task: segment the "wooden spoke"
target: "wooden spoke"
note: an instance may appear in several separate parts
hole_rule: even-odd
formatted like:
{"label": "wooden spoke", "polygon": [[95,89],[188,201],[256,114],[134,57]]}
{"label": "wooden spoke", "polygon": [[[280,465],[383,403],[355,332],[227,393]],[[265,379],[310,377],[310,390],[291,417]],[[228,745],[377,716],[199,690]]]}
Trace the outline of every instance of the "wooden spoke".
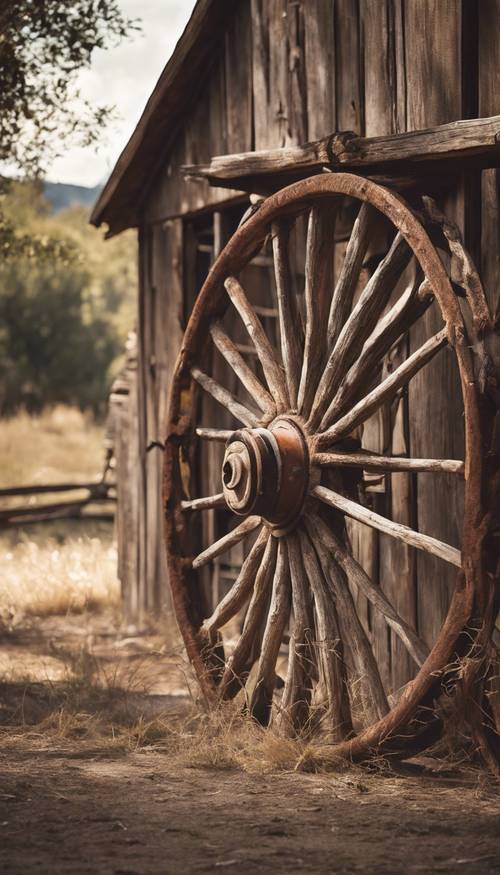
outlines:
{"label": "wooden spoke", "polygon": [[268,386],[276,404],[278,412],[282,412],[287,408],[289,400],[285,377],[274,351],[263,329],[260,321],[249,301],[242,287],[236,278],[228,277],[224,284],[230,298],[240,316],[255,347],[267,381]]}
{"label": "wooden spoke", "polygon": [[261,525],[261,518],[257,516],[252,516],[247,518],[238,526],[227,534],[222,537],[203,551],[193,560],[192,567],[198,569],[229,549],[234,546],[242,540],[249,534]]}
{"label": "wooden spoke", "polygon": [[382,312],[399,277],[411,258],[411,251],[399,232],[395,238],[388,252],[367,283],[358,301],[341,331],[336,344],[327,362],[316,392],[310,420],[310,427],[315,429],[339,386],[341,379],[353,362],[357,359],[366,340],[374,328]]}
{"label": "wooden spoke", "polygon": [[429,650],[426,645],[417,635],[411,627],[398,613],[389,601],[380,586],[376,586],[364,570],[341,541],[337,538],[331,530],[318,516],[314,513],[314,523],[320,530],[322,541],[334,560],[338,563],[351,583],[355,586],[356,590],[360,590],[375,608],[384,616],[387,623],[399,637],[418,666],[422,666],[429,654]]}
{"label": "wooden spoke", "polygon": [[402,457],[390,457],[379,455],[363,450],[357,453],[339,452],[316,453],[312,457],[312,463],[319,466],[348,467],[358,467],[368,470],[382,473],[395,471],[430,472],[442,472],[459,474],[463,476],[465,467],[464,462],[459,460],[427,459],[418,459]]}
{"label": "wooden spoke", "polygon": [[264,526],[242,565],[238,577],[229,591],[219,603],[210,617],[204,620],[201,629],[212,641],[214,633],[228,622],[243,606],[253,588],[257,572],[261,562],[265,547],[270,536],[269,530]]}
{"label": "wooden spoke", "polygon": [[185,500],[181,501],[181,508],[184,510],[201,510],[217,508],[226,506],[225,498],[222,492],[218,494],[190,500]]}
{"label": "wooden spoke", "polygon": [[314,207],[310,210],[307,234],[305,276],[306,327],[303,358],[297,404],[298,412],[307,417],[309,413],[323,363],[326,328],[325,322],[327,318],[333,262],[334,228],[336,211],[330,207]]}
{"label": "wooden spoke", "polygon": [[340,636],[338,618],[334,602],[326,586],[314,548],[306,532],[300,531],[299,537],[305,572],[312,592],[315,606],[315,639],[314,644],[319,672],[319,683],[326,700],[324,705],[325,715],[322,722],[326,722],[334,740],[342,740],[352,729],[352,724],[343,657],[343,648]]}
{"label": "wooden spoke", "polygon": [[336,603],[339,628],[344,645],[349,647],[355,676],[351,681],[351,691],[355,686],[359,689],[366,725],[381,719],[388,711],[388,703],[372,649],[362,625],[358,617],[353,599],[345,579],[345,574],[327,547],[328,527],[318,515],[308,514],[305,520],[306,529],[317,553],[326,580],[329,584]]}
{"label": "wooden spoke", "polygon": [[284,221],[273,224],[272,229],[274,267],[278,306],[282,358],[285,370],[288,391],[291,407],[296,409],[301,368],[302,354],[301,350],[302,340],[302,332],[292,287],[288,249],[290,224]]}
{"label": "wooden spoke", "polygon": [[381,367],[383,358],[394,344],[423,314],[433,300],[433,294],[426,279],[419,285],[412,283],[388,312],[379,322],[365,344],[359,357],[353,364],[341,384],[323,419],[323,423],[331,424],[335,415],[337,416],[345,409],[346,405],[359,397],[363,387]]}
{"label": "wooden spoke", "polygon": [[368,246],[371,232],[378,212],[367,203],[362,203],[357,217],[354,223],[346,251],[341,271],[332,296],[327,332],[329,352],[334,348],[341,330],[345,323],[351,310],[353,297],[358,280],[361,268]]}
{"label": "wooden spoke", "polygon": [[268,603],[269,587],[276,567],[277,539],[269,537],[265,546],[264,554],[259,568],[256,575],[252,595],[245,619],[242,633],[235,648],[226,665],[221,682],[220,693],[223,698],[232,698],[242,687],[246,676],[251,666],[248,664],[254,648],[255,640],[261,629],[265,611]]}
{"label": "wooden spoke", "polygon": [[234,395],[212,378],[194,366],[191,370],[192,377],[199,383],[199,385],[224,407],[232,413],[234,417],[249,427],[257,427],[260,421],[258,416],[249,410],[236,399]]}
{"label": "wooden spoke", "polygon": [[419,371],[448,343],[446,327],[432,337],[411,355],[397,368],[376,387],[333,425],[317,436],[317,447],[321,448],[335,442],[347,434],[371,416],[372,413],[384,403],[392,398]]}
{"label": "wooden spoke", "polygon": [[208,441],[217,442],[221,442],[225,443],[232,434],[233,432],[230,430],[224,430],[205,428],[196,428],[196,435],[201,438]]}
{"label": "wooden spoke", "polygon": [[314,636],[314,626],[311,613],[311,601],[306,585],[299,544],[293,534],[287,537],[286,546],[291,577],[293,620],[292,632],[290,637],[288,667],[281,705],[280,723],[283,730],[287,734],[299,732],[307,726],[311,694],[313,667],[311,660],[311,642]]}
{"label": "wooden spoke", "polygon": [[276,681],[276,664],[285,629],[289,619],[291,607],[291,587],[289,567],[285,544],[281,538],[278,547],[278,554],[273,583],[271,602],[262,644],[256,683],[251,697],[250,710],[253,716],[263,725],[267,725],[270,719],[273,697]]}
{"label": "wooden spoke", "polygon": [[215,345],[226,360],[237,376],[263,412],[272,417],[276,412],[276,407],[272,397],[262,385],[245,361],[235,345],[226,333],[220,322],[216,321],[211,324],[210,329],[211,336]]}
{"label": "wooden spoke", "polygon": [[460,568],[461,564],[461,554],[459,550],[428,535],[419,533],[408,527],[390,520],[332,490],[322,486],[316,486],[312,492],[314,496],[329,505],[341,511],[352,518],[421,550],[436,556]]}

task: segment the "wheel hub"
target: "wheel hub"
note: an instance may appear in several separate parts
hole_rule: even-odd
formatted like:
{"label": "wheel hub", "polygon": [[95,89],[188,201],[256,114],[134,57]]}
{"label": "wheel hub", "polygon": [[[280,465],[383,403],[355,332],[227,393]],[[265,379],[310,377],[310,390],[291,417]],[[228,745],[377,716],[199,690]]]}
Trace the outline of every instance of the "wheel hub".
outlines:
{"label": "wheel hub", "polygon": [[227,441],[222,470],[223,493],[228,507],[237,515],[259,514],[278,533],[283,529],[289,530],[300,516],[307,492],[309,480],[309,454],[306,440],[299,425],[293,420],[280,417],[267,428],[246,428],[235,431]]}

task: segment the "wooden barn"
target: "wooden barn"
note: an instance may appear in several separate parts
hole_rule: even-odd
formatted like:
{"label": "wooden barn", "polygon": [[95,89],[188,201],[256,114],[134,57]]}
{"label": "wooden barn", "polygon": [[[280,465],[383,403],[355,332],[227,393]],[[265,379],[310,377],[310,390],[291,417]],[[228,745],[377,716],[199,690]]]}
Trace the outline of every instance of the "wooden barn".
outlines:
{"label": "wooden barn", "polygon": [[[479,397],[495,391],[486,335],[499,306],[498,216],[500,140],[500,2],[489,0],[198,0],[190,19],[94,209],[91,222],[108,227],[110,236],[132,227],[139,231],[139,274],[136,356],[129,356],[128,376],[115,391],[119,493],[120,571],[128,617],[137,618],[172,609],[163,528],[167,508],[167,547],[175,554],[181,539],[170,494],[161,498],[166,435],[183,437],[179,404],[196,404],[198,429],[191,428],[189,486],[181,462],[168,462],[172,477],[183,478],[183,511],[196,495],[215,497],[189,527],[190,555],[201,552],[188,581],[174,555],[174,605],[195,667],[201,665],[193,631],[233,589],[243,562],[260,578],[263,566],[253,563],[260,539],[232,536],[234,522],[223,499],[237,479],[237,466],[222,440],[235,429],[270,422],[247,412],[268,379],[262,402],[277,412],[284,367],[290,399],[294,382],[287,371],[296,340],[311,356],[297,377],[291,407],[331,430],[314,449],[319,466],[350,450],[371,459],[351,487],[323,478],[316,491],[337,483],[330,504],[345,513],[350,545],[366,586],[351,587],[349,612],[355,602],[357,617],[351,659],[371,662],[363,648],[369,640],[383,688],[375,679],[369,692],[379,719],[440,638],[454,588],[468,542],[478,547],[468,566],[493,567],[495,556],[483,552],[485,482],[470,459],[491,457],[489,400],[478,429],[469,428],[463,367],[449,348],[435,356],[419,351],[443,345],[443,308],[432,302],[436,289],[422,249],[439,250],[454,306],[463,315]],[[329,336],[342,337],[361,297],[360,328],[348,334],[342,360],[350,369],[345,385],[357,379],[356,364],[374,354],[371,330],[381,344],[365,389],[371,391],[374,372],[398,384],[367,417],[352,413],[351,442],[332,447],[327,435],[342,434],[326,408],[339,354],[328,350]],[[185,341],[193,383],[202,385],[198,395],[186,380],[186,352],[176,364],[186,326],[208,272],[229,240],[227,263],[239,277],[225,283],[236,311],[224,314],[214,282],[202,297],[223,322],[204,322],[203,301]],[[391,221],[407,241],[415,215],[428,227],[425,245],[412,238],[410,255],[399,257]],[[336,298],[354,264],[357,271],[338,327],[330,303],[315,305],[321,295]],[[281,280],[295,291],[290,346],[282,345],[286,323]],[[258,346],[261,332],[284,353],[277,375]],[[283,622],[283,639],[298,642],[293,543],[289,544],[295,632]],[[332,372],[321,380],[325,397],[314,396],[314,358],[323,355]],[[373,315],[365,290],[379,288],[381,272],[393,276]],[[383,218],[361,245],[369,203],[374,204]],[[397,382],[407,361],[430,360],[411,380]],[[299,540],[304,571],[322,555],[319,546],[311,559],[302,533]],[[293,184],[300,186],[280,200],[261,200]],[[271,231],[259,237],[258,223],[268,210]],[[321,596],[312,585],[321,635]],[[400,196],[409,204],[404,225],[398,206]],[[293,505],[303,485],[296,483],[287,496]],[[290,240],[286,270],[282,261],[283,239]],[[405,321],[396,311],[405,293]],[[488,600],[476,582],[476,603]],[[227,537],[225,552],[209,547]],[[170,422],[167,409],[176,367]],[[462,542],[463,519],[468,512],[469,528]],[[191,368],[198,344],[201,360]],[[317,300],[309,291],[315,275]],[[401,529],[386,529],[382,517]],[[383,466],[381,453],[394,460]]]}

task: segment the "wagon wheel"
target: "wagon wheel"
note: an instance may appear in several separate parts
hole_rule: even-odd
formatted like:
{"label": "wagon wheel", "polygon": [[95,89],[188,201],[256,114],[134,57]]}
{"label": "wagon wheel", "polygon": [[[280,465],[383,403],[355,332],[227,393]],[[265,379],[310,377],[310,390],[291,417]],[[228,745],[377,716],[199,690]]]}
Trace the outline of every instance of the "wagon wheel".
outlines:
{"label": "wagon wheel", "polygon": [[[164,468],[167,555],[174,606],[186,647],[206,699],[231,698],[243,690],[248,709],[263,724],[273,721],[286,733],[321,731],[337,744],[339,754],[359,757],[374,749],[409,752],[427,745],[437,732],[433,702],[443,676],[450,680],[449,666],[464,646],[477,583],[481,576],[481,540],[476,530],[481,473],[480,430],[471,354],[462,313],[443,263],[419,219],[398,196],[368,180],[345,174],[326,174],[293,184],[270,198],[235,233],[212,268],[193,309],[172,382]],[[459,370],[465,420],[465,460],[408,458],[367,453],[358,441],[364,424],[381,406],[396,398],[418,372],[447,346],[454,352]],[[356,520],[457,567],[457,583],[445,622],[430,651],[352,555],[345,519]],[[446,472],[464,480],[464,507],[461,549],[377,514],[358,497],[363,472]],[[396,703],[389,704],[369,638],[356,610],[354,593],[361,592],[401,640],[415,664],[415,676]],[[280,339],[274,348],[237,277],[270,238],[272,242]],[[210,613],[203,601],[199,571],[239,542],[251,544],[234,584]],[[386,354],[431,305],[439,308],[444,326],[386,376],[381,369]],[[219,493],[198,499],[188,495],[205,441],[225,443]],[[192,557],[192,531],[203,510],[224,507],[233,512],[234,524],[227,533]],[[336,213],[346,197],[360,206],[333,287],[328,269]],[[292,284],[289,237],[300,216],[308,219],[302,314]],[[371,241],[380,222],[391,229],[392,242],[356,300],[355,291]],[[202,368],[213,343],[247,392],[244,403]],[[199,395],[208,394],[230,412],[240,427],[229,431],[199,426]],[[232,309],[242,320],[261,368],[258,376],[227,333],[222,320]],[[220,631],[236,615],[244,618],[231,648]],[[393,292],[411,272],[412,280],[395,300]]]}

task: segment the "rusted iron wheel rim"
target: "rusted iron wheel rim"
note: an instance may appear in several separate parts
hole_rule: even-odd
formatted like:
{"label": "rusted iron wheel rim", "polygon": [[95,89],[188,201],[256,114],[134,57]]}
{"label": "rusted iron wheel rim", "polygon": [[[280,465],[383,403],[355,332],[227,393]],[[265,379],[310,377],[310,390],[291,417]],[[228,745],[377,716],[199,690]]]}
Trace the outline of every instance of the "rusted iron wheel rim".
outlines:
{"label": "rusted iron wheel rim", "polygon": [[[481,439],[477,392],[468,336],[461,311],[446,270],[421,221],[398,195],[370,181],[350,174],[324,174],[293,184],[267,199],[256,213],[236,231],[214,264],[197,299],[184,338],[171,385],[164,467],[165,534],[170,583],[178,623],[205,699],[212,703],[235,694],[248,676],[250,657],[247,642],[225,659],[218,632],[221,616],[208,618],[197,573],[225,544],[209,547],[193,559],[188,522],[198,509],[229,505],[242,516],[230,544],[258,529],[261,533],[249,555],[246,576],[256,580],[245,627],[260,628],[259,672],[248,705],[259,721],[266,723],[272,714],[285,732],[325,731],[325,725],[339,755],[360,759],[371,752],[407,755],[433,741],[439,728],[433,704],[444,683],[449,685],[455,675],[450,667],[470,645],[469,623],[482,583],[481,550]],[[406,541],[458,566],[455,590],[441,631],[427,656],[413,630],[399,629],[402,641],[408,634],[410,651],[421,666],[394,707],[388,707],[370,669],[367,695],[370,717],[359,730],[353,731],[341,653],[322,655],[318,644],[303,634],[305,601],[313,605],[316,640],[321,622],[336,641],[343,636],[327,624],[345,626],[344,610],[350,611],[347,581],[352,570],[346,548],[344,518],[360,512],[342,472],[341,453],[356,454],[349,442],[366,412],[366,394],[340,397],[347,370],[355,381],[350,353],[333,355],[340,334],[338,325],[331,366],[314,371],[314,329],[308,331],[307,316],[315,326],[321,311],[321,257],[326,224],[343,196],[361,201],[356,234],[367,235],[375,210],[389,221],[398,233],[384,262],[389,271],[407,247],[418,268],[420,283],[412,293],[412,319],[435,297],[445,328],[418,351],[420,368],[446,344],[455,351],[464,405],[465,461],[437,460],[464,478],[464,510],[461,551],[417,533],[422,542]],[[308,295],[304,347],[309,349],[309,360],[291,380],[289,370],[294,350],[282,350],[285,368],[268,352],[237,278],[272,230],[276,259],[281,266],[289,222],[309,210],[308,254],[312,288]],[[220,390],[198,366],[201,352],[211,340],[231,356],[220,321],[230,303],[239,311],[257,348],[267,384],[259,397],[260,415],[234,407],[243,427],[228,435],[196,434],[193,387],[196,383],[216,398]],[[229,438],[221,478],[221,493],[197,502],[186,494],[185,466],[193,459],[197,440]],[[275,613],[292,610],[288,671],[281,705],[273,704],[269,678],[269,652],[262,656],[262,648],[275,648],[264,622],[271,589]],[[313,716],[307,660],[316,645],[316,685],[330,691]],[[333,465],[334,490],[318,482],[323,466]],[[295,481],[291,489],[286,466],[287,451],[294,456]],[[304,695],[297,696],[297,676],[302,672]],[[313,597],[298,581],[301,577],[314,587]],[[291,324],[284,302],[279,317]],[[268,494],[261,488],[263,467]],[[374,325],[380,325],[380,305]]]}

